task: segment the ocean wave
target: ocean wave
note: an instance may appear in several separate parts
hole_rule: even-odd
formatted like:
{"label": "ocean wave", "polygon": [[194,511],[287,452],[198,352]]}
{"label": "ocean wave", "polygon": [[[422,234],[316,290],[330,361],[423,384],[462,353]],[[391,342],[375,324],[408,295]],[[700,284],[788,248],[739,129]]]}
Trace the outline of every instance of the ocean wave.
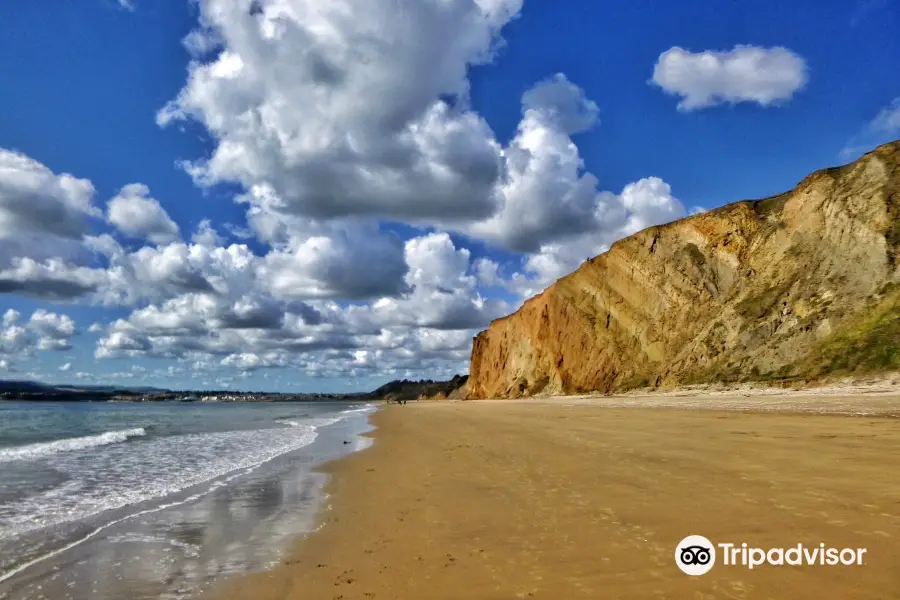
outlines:
{"label": "ocean wave", "polygon": [[377,409],[377,405],[370,403],[368,403],[360,407],[345,410],[341,411],[341,414],[350,415],[354,414],[367,413],[372,413]]}
{"label": "ocean wave", "polygon": [[316,428],[315,419],[297,420],[293,417],[282,417],[274,420],[275,424],[296,428],[302,428],[311,431]]}
{"label": "ocean wave", "polygon": [[290,415],[277,418],[273,421],[280,425],[296,428],[307,428],[311,430],[315,430],[321,427],[325,427],[339,423],[354,416],[368,414],[377,410],[377,406],[373,404],[367,404],[355,408],[342,410],[338,413],[323,417],[309,418],[300,421],[296,420],[297,415]]}
{"label": "ocean wave", "polygon": [[305,413],[291,414],[283,415],[275,420],[278,421],[288,419],[305,418],[309,417],[311,413]]}
{"label": "ocean wave", "polygon": [[58,453],[81,450],[123,442],[133,437],[146,436],[146,431],[143,427],[123,430],[113,431],[95,435],[62,439],[53,441],[0,449],[0,462],[8,462],[20,460],[31,460]]}

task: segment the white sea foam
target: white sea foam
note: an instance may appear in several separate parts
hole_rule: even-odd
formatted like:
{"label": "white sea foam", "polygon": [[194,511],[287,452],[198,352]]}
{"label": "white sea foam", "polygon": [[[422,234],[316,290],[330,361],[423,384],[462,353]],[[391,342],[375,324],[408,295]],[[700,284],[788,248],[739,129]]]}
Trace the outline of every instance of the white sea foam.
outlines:
{"label": "white sea foam", "polygon": [[374,412],[378,407],[373,404],[367,404],[360,407],[343,410],[335,416],[325,417],[309,418],[302,422],[298,422],[293,418],[285,417],[274,420],[277,424],[298,428],[304,427],[314,429],[336,424],[349,418],[354,416],[368,414]]}
{"label": "white sea foam", "polygon": [[293,419],[282,418],[280,419],[276,419],[275,422],[282,425],[294,428],[304,428],[308,430],[314,430],[316,426],[309,421],[311,420],[307,420],[307,422],[299,422]]}
{"label": "white sea foam", "polygon": [[369,403],[357,408],[347,409],[340,413],[344,415],[361,414],[365,414],[375,412],[377,405]]}
{"label": "white sea foam", "polygon": [[201,433],[151,438],[141,445],[119,444],[107,447],[99,451],[58,453],[49,458],[51,467],[72,477],[62,486],[0,506],[0,540],[41,528],[90,517],[106,511],[165,497],[183,490],[243,469],[253,468],[280,455],[310,445],[318,437],[314,428],[285,428],[278,429]]}
{"label": "white sea foam", "polygon": [[112,431],[95,435],[63,439],[53,441],[0,449],[0,462],[7,462],[19,460],[33,460],[57,453],[80,450],[117,443],[124,442],[133,437],[146,436],[145,428],[134,428],[124,430]]}

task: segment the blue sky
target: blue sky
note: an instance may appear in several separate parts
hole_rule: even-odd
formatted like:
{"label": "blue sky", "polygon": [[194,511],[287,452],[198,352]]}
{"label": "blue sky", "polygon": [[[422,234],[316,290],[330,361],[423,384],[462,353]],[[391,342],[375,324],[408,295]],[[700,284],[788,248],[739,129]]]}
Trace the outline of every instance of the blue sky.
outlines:
{"label": "blue sky", "polygon": [[764,197],[789,189],[811,171],[851,160],[880,143],[900,137],[900,5],[888,0],[723,3],[711,12],[708,2],[477,0],[387,2],[379,0],[132,0],[45,1],[0,9],[0,311],[0,377],[65,382],[296,391],[365,389],[397,377],[443,377],[466,370],[472,334],[615,240],[645,227],[740,199]]}

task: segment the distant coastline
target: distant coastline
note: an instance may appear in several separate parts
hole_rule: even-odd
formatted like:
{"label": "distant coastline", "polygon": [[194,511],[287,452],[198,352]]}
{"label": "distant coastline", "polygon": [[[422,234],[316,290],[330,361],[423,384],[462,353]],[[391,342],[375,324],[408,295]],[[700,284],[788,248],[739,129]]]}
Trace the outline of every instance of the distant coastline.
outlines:
{"label": "distant coastline", "polygon": [[366,394],[335,394],[307,393],[295,394],[213,390],[209,391],[112,388],[53,386],[23,382],[0,382],[0,401],[45,401],[68,402],[72,401],[91,402],[295,402],[356,400],[365,399]]}
{"label": "distant coastline", "polygon": [[147,387],[87,386],[82,387],[61,385],[57,386],[28,381],[0,381],[0,401],[74,402],[170,402],[175,403],[214,402],[306,402],[363,401],[409,399],[415,400],[421,396],[449,395],[466,384],[467,376],[456,376],[448,381],[418,380],[394,380],[371,392],[337,393],[281,393],[223,390],[168,390]]}

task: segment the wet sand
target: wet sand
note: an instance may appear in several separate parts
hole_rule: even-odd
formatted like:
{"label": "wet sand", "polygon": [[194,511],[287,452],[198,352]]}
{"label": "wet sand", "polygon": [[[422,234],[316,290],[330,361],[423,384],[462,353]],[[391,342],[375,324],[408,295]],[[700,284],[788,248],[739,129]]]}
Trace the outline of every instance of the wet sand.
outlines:
{"label": "wet sand", "polygon": [[[375,447],[329,465],[331,509],[322,516],[323,529],[299,543],[292,557],[274,570],[226,582],[212,596],[220,600],[493,599],[537,598],[556,600],[584,598],[675,599],[883,599],[900,597],[900,421],[900,398],[841,398],[840,402],[865,415],[819,414],[816,397],[773,413],[769,398],[711,402],[716,410],[669,405],[623,408],[607,401],[439,402],[386,407],[372,418],[378,428]],[[706,575],[690,578],[675,567],[674,554],[677,543],[691,533],[713,540],[768,548],[798,545],[867,548],[863,566],[764,566],[751,570],[718,564]]]}

